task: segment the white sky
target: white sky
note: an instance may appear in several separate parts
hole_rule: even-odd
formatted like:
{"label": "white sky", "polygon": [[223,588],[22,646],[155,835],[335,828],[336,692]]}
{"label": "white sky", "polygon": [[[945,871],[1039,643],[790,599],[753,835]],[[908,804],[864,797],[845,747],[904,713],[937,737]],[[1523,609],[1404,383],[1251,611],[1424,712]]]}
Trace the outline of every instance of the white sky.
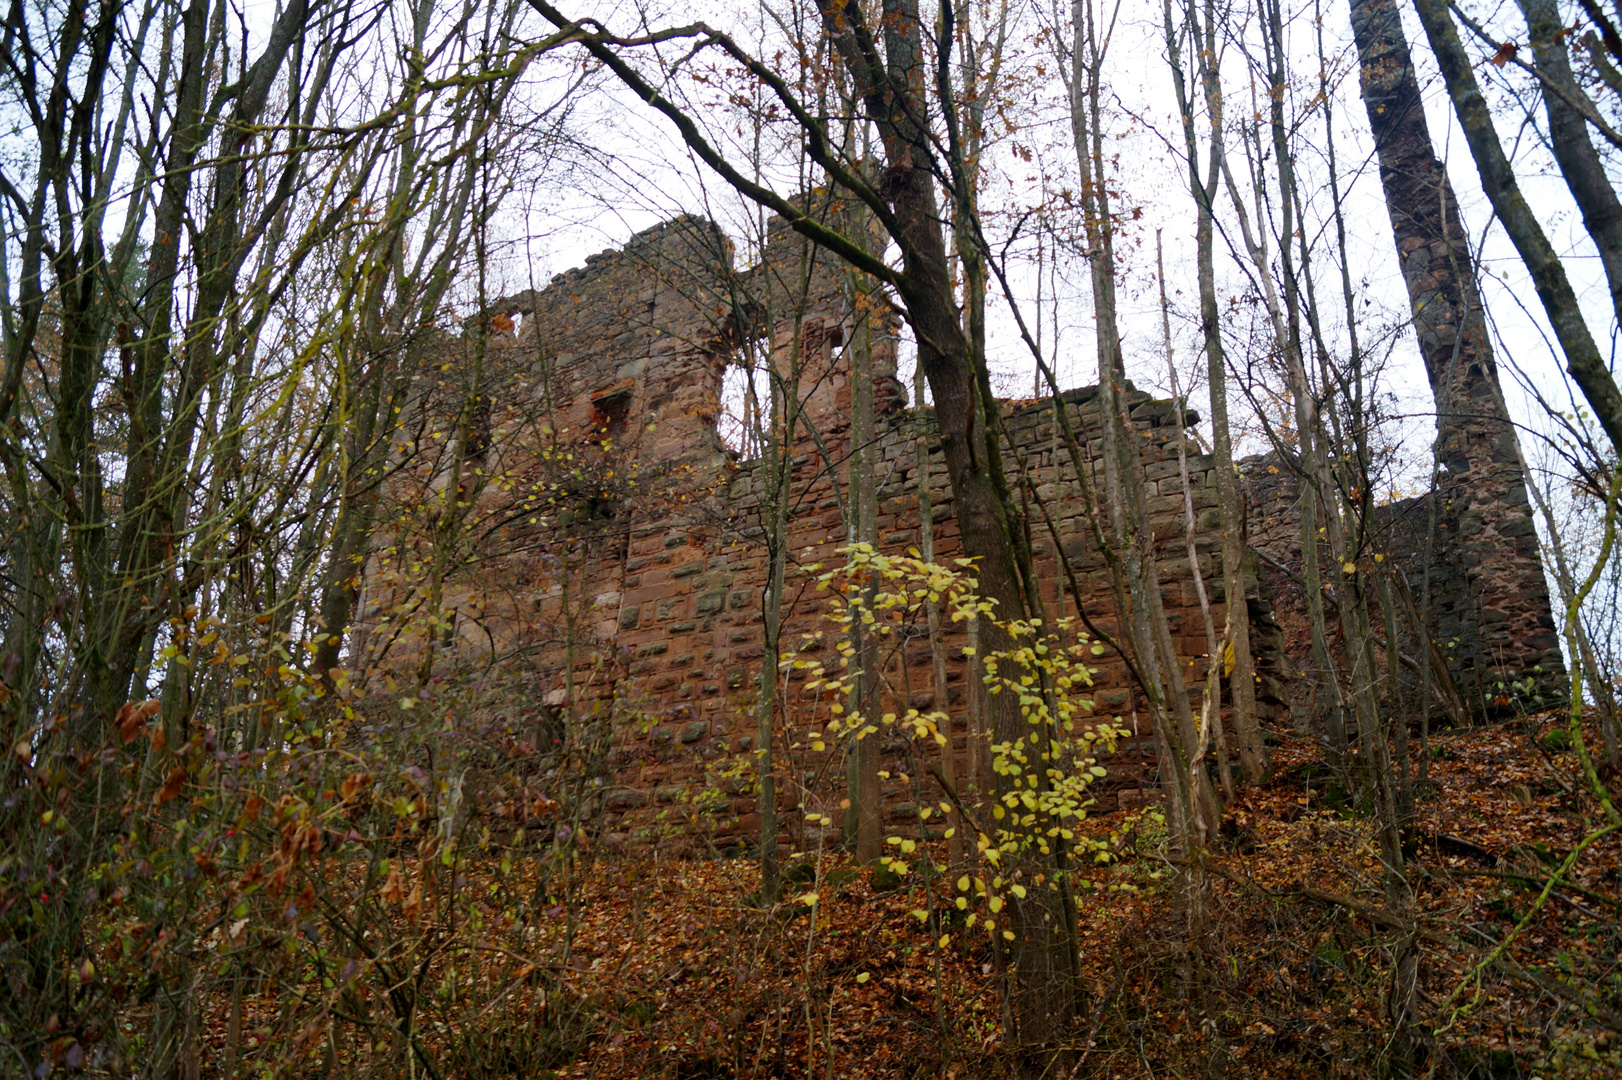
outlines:
{"label": "white sky", "polygon": [[[1129,373],[1142,387],[1168,392],[1154,272],[1154,233],[1162,232],[1179,375],[1195,409],[1207,413],[1194,316],[1198,304],[1193,263],[1194,206],[1178,151],[1182,142],[1165,54],[1160,6],[1152,0],[1122,0],[1105,72],[1111,107],[1108,131],[1117,209],[1142,211],[1118,237],[1119,315]],[[605,80],[579,112],[575,131],[599,157],[597,165],[570,175],[553,174],[514,193],[498,223],[509,243],[492,294],[535,285],[679,211],[707,213],[738,237],[754,212],[687,154],[670,124]],[[1409,316],[1360,100],[1345,0],[1317,0],[1323,4],[1324,38],[1336,79],[1335,132],[1344,192],[1351,272],[1364,313],[1360,333],[1366,348],[1395,340],[1383,386],[1401,417],[1387,433],[1412,462],[1403,484],[1418,483],[1432,430],[1430,395],[1411,335],[1400,331]],[[1571,401],[1530,282],[1501,229],[1489,228],[1490,211],[1410,10],[1402,5],[1421,78],[1433,137],[1447,166],[1474,242],[1485,237],[1482,282],[1488,311],[1505,347],[1500,356],[1508,402],[1517,419],[1539,429],[1547,426],[1515,375],[1566,405]],[[1070,187],[1075,167],[1061,86],[1049,57],[1038,75],[1029,60],[1010,110],[1020,126],[988,154],[990,227],[1000,228],[997,210],[1029,207],[1047,191]],[[1043,345],[1066,386],[1096,381],[1087,267],[1072,255],[1053,268],[1048,252],[1039,305],[1033,245],[1027,242],[1011,266],[1029,320],[1040,319]],[[1613,335],[1604,278],[1564,186],[1543,164],[1544,153],[1510,107],[1500,109],[1506,143],[1519,157],[1520,175],[1586,305],[1603,348]],[[1317,247],[1318,291],[1326,326],[1342,326],[1339,283],[1326,224],[1329,206],[1321,124],[1316,117],[1303,127],[1297,162]],[[1017,397],[1031,394],[1033,365],[1002,303],[992,304],[989,350],[998,390]],[[705,4],[643,10],[642,26],[687,24],[700,14],[745,41],[760,39],[768,8],[759,4]],[[1287,32],[1295,67],[1294,105],[1317,90],[1312,0],[1290,0],[1294,16]],[[1032,0],[1050,7],[1045,18],[1029,3],[1018,3],[1010,49],[1029,58],[1045,47],[1033,36],[1054,6],[1067,18],[1069,0]],[[636,32],[637,16],[623,4],[564,0],[565,12],[600,14],[613,30]],[[1224,57],[1230,126],[1251,100],[1239,56]],[[1218,279],[1224,301],[1247,290],[1247,281],[1218,238]],[[273,0],[246,0],[244,16],[251,38],[262,32],[275,10]],[[1502,16],[1505,37],[1524,41],[1524,28],[1510,7]],[[530,13],[520,22],[525,33],[543,32],[542,20]],[[1480,64],[1478,78],[1516,76]],[[1484,59],[1489,50],[1466,37],[1468,51]],[[1011,152],[1015,142],[1031,151],[1030,163]],[[1243,159],[1231,148],[1234,169],[1243,174]],[[1253,437],[1241,452],[1266,449]]]}
{"label": "white sky", "polygon": [[[1127,0],[1122,7],[1106,72],[1114,102],[1109,130],[1119,207],[1141,208],[1142,217],[1125,228],[1118,242],[1120,317],[1130,375],[1143,387],[1167,390],[1154,271],[1154,233],[1162,230],[1179,368],[1185,389],[1202,362],[1194,336],[1193,207],[1182,162],[1166,146],[1181,147],[1158,4]],[[690,159],[668,123],[622,93],[610,92],[591,106],[599,120],[588,128],[596,148],[617,160],[586,189],[533,191],[513,219],[527,221],[528,249],[540,282],[680,210],[707,211],[736,235],[741,207],[725,186]],[[1388,432],[1416,464],[1407,482],[1417,482],[1432,427],[1429,389],[1410,334],[1390,332],[1406,323],[1408,314],[1358,88],[1345,0],[1328,0],[1324,12],[1326,49],[1340,81],[1333,105],[1352,277],[1365,313],[1360,332],[1366,348],[1396,337],[1384,389],[1395,395],[1394,409],[1408,417]],[[1535,424],[1537,411],[1510,373],[1515,370],[1561,402],[1569,402],[1559,368],[1547,345],[1541,311],[1520,262],[1499,229],[1487,231],[1482,268],[1487,307],[1504,343],[1505,393],[1517,419]],[[1031,164],[1014,158],[1006,143],[992,155],[988,206],[1030,205],[1042,186],[1038,173],[1048,171],[1050,190],[1065,186],[1075,167],[1060,87],[1049,59],[1046,76],[1019,88],[1024,127],[1012,137],[1033,151]],[[1096,381],[1086,267],[1073,257],[1058,268],[1056,306],[1050,272],[1042,286],[1043,343],[1068,386]],[[1605,284],[1562,183],[1534,167],[1521,170],[1530,200],[1547,211],[1544,220],[1590,310],[1597,337],[1608,338],[1611,320]],[[1478,242],[1491,217],[1468,155],[1410,12],[1408,30],[1426,93],[1428,117],[1439,154],[1446,162],[1473,241]],[[1033,365],[1001,304],[992,313],[990,357],[1002,393],[1030,395]],[[1315,119],[1304,128],[1298,163],[1312,231],[1325,229],[1329,205],[1320,122]],[[1311,0],[1305,0],[1288,30],[1290,53],[1297,58],[1295,98],[1317,90]],[[1332,233],[1323,231],[1317,241],[1318,292],[1326,326],[1343,326],[1338,272],[1332,262]],[[751,39],[760,9],[741,5],[712,13],[711,22]],[[1230,120],[1246,109],[1249,97],[1238,56],[1225,58]],[[1218,238],[1218,277],[1224,300],[1247,286]],[[1034,250],[1027,249],[1025,266],[1015,267],[1029,318],[1036,314]],[[626,12],[603,7],[610,26],[624,33],[636,28]],[[1541,150],[1522,128],[1518,156],[1534,162]],[[1028,50],[1034,22],[1028,11],[1013,47]],[[690,9],[666,18],[647,16],[651,26],[691,21]],[[1202,414],[1203,383],[1192,391],[1193,404]],[[1467,41],[1470,52],[1486,57],[1487,49]],[[1511,147],[1518,131],[1505,129]]]}

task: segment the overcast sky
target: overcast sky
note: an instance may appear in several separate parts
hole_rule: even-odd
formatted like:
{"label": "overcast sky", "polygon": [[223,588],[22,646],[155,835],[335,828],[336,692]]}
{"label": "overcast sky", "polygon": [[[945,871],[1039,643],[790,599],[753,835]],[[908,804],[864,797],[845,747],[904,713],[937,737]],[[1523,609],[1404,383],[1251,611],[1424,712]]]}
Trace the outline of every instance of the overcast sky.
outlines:
{"label": "overcast sky", "polygon": [[[1123,0],[1105,69],[1110,106],[1108,129],[1117,210],[1139,213],[1118,236],[1120,318],[1129,375],[1144,388],[1168,391],[1155,272],[1155,233],[1163,236],[1176,361],[1193,406],[1204,414],[1193,260],[1194,205],[1188,191],[1159,3]],[[519,186],[497,223],[497,242],[506,241],[497,288],[516,290],[537,284],[677,212],[707,213],[742,240],[755,213],[688,155],[670,124],[605,80],[578,109],[575,132],[595,160],[571,173],[549,168]],[[1386,432],[1410,461],[1398,485],[1420,484],[1433,427],[1429,389],[1406,322],[1408,314],[1357,82],[1345,0],[1321,0],[1351,266],[1360,311],[1359,334],[1372,356],[1391,355],[1379,384],[1397,415]],[[1570,396],[1527,275],[1500,229],[1490,227],[1490,211],[1408,5],[1403,5],[1438,153],[1446,162],[1473,242],[1482,244],[1482,283],[1489,315],[1501,339],[1506,398],[1516,418],[1536,430],[1548,427],[1520,383],[1528,382],[1568,407]],[[1005,230],[1012,214],[1074,184],[1075,166],[1063,90],[1041,29],[1068,13],[1068,0],[1035,0],[1048,9],[1017,2],[1009,50],[1022,60],[1011,71],[1010,128],[996,127],[987,165],[988,227]],[[1039,288],[1036,246],[1029,231],[1009,264],[1028,320],[1041,324],[1043,347],[1067,386],[1097,381],[1087,267],[1072,249],[1061,251],[1057,265],[1045,242]],[[1534,128],[1508,106],[1500,109],[1502,135],[1516,155],[1523,183],[1587,305],[1597,339],[1614,340],[1605,281],[1562,182],[1548,174]],[[1347,345],[1332,240],[1322,112],[1315,111],[1299,129],[1297,158],[1317,263],[1320,312],[1338,350]],[[640,17],[646,26],[678,25],[701,17],[749,42],[772,35],[770,9],[762,4],[667,4]],[[1031,395],[1033,364],[1002,303],[994,296],[988,351],[1000,393]],[[1286,31],[1293,63],[1292,110],[1318,91],[1313,0],[1287,0],[1293,17]],[[1230,125],[1248,111],[1252,93],[1242,57],[1230,50],[1223,59]],[[565,12],[599,14],[610,27],[630,33],[639,28],[634,8],[604,0],[563,0]],[[1218,236],[1218,279],[1224,300],[1250,291],[1245,266],[1231,258]],[[1513,8],[1476,11],[1483,19],[1498,13],[1505,38],[1525,37]],[[269,24],[272,0],[247,0],[249,34]],[[789,191],[796,162],[775,160],[781,190]],[[1479,78],[1516,78],[1516,72],[1481,65]],[[1237,244],[1232,213],[1224,200],[1221,218]],[[544,32],[539,16],[528,15],[525,33]],[[1484,59],[1491,50],[1467,38],[1469,52]],[[725,140],[739,135],[722,122],[711,129]],[[1252,452],[1266,448],[1254,435],[1239,449]],[[1245,167],[1236,145],[1229,155],[1241,176]],[[1247,344],[1229,342],[1241,363]],[[579,63],[576,52],[553,63]]]}
{"label": "overcast sky", "polygon": [[[1109,130],[1119,207],[1142,210],[1119,238],[1120,318],[1130,375],[1144,388],[1168,389],[1154,272],[1155,232],[1163,236],[1178,366],[1185,380],[1203,366],[1197,352],[1193,263],[1194,204],[1188,194],[1159,6],[1134,0],[1120,7],[1107,70],[1112,106]],[[745,207],[687,156],[669,124],[623,94],[609,90],[591,106],[590,141],[616,162],[583,188],[520,192],[514,218],[540,281],[680,210],[708,212],[737,234]],[[1417,482],[1432,429],[1430,393],[1410,334],[1402,332],[1408,313],[1358,88],[1345,0],[1331,0],[1323,10],[1325,45],[1337,89],[1332,98],[1352,276],[1361,308],[1360,335],[1374,355],[1390,349],[1391,363],[1381,383],[1401,415],[1389,433],[1415,462],[1405,482]],[[1505,392],[1516,419],[1543,428],[1514,371],[1563,402],[1570,402],[1533,291],[1502,230],[1489,227],[1490,211],[1414,20],[1406,13],[1438,153],[1446,162],[1474,243],[1482,243],[1485,303],[1504,345]],[[1075,172],[1061,85],[1048,58],[1045,79],[1031,74],[1019,90],[1018,131],[1006,136],[991,155],[987,206],[1007,209],[1036,203],[1044,186],[1057,191]],[[1611,337],[1608,295],[1563,183],[1537,174],[1542,152],[1529,126],[1503,130],[1524,168],[1524,182],[1590,311],[1597,338]],[[1055,267],[1045,249],[1040,301],[1044,346],[1068,386],[1092,383],[1097,377],[1086,266],[1067,252]],[[1297,157],[1317,261],[1320,307],[1327,325],[1345,328],[1329,223],[1330,207],[1321,112],[1302,126]],[[1000,391],[1030,395],[1033,363],[1013,332],[1005,307],[998,303],[992,317],[990,352]],[[1312,3],[1297,3],[1287,34],[1296,65],[1295,104],[1317,90],[1317,66]],[[747,39],[758,39],[762,9],[739,5],[709,12],[706,19]],[[1242,58],[1231,52],[1224,59],[1231,119],[1248,110],[1249,94]],[[1026,243],[1014,267],[1029,319],[1038,311],[1035,244]],[[1247,281],[1218,238],[1218,274],[1225,297],[1247,291]],[[1023,9],[1011,47],[1032,56],[1038,15]],[[622,6],[602,5],[608,24],[625,32],[636,28]],[[648,17],[653,26],[690,21],[690,9]],[[1015,141],[1033,153],[1028,163],[1011,152]],[[1486,57],[1488,49],[1468,41],[1470,52]],[[1196,409],[1205,392],[1202,383],[1193,392]]]}

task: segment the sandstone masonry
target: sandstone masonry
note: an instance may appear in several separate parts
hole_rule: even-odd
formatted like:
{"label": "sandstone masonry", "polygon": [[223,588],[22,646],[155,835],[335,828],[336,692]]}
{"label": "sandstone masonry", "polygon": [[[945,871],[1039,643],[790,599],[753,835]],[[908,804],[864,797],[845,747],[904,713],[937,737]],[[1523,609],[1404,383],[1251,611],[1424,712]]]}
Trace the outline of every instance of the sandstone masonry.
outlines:
{"label": "sandstone masonry", "polygon": [[[809,433],[796,443],[783,646],[833,665],[836,635],[807,566],[836,563],[847,534],[842,506],[850,430],[849,346],[860,315],[839,269],[780,229],[757,269],[736,271],[729,243],[709,222],[684,217],[637,235],[624,249],[602,252],[537,292],[504,299],[492,313],[522,320],[517,334],[497,332],[489,347],[491,436],[480,503],[495,524],[481,536],[478,556],[447,592],[455,640],[467,651],[525,656],[535,684],[518,708],[538,723],[570,705],[582,716],[613,716],[602,764],[607,832],[620,837],[701,836],[721,845],[746,842],[759,825],[748,783],[754,748],[752,708],[760,662],[765,557],[759,467],[729,451],[716,430],[725,371],[745,337],[768,341],[776,364],[791,354],[800,362]],[[1032,542],[1049,617],[1076,613],[1058,565],[1061,548],[1084,589],[1084,612],[1101,630],[1115,632],[1114,596],[1068,455],[1055,432],[1051,401],[1004,402],[1005,452],[1047,508],[1057,539],[1033,515]],[[919,485],[931,493],[937,559],[961,555],[946,471],[930,411],[909,409],[895,375],[893,325],[880,323],[874,337],[881,548],[898,553],[919,545]],[[1128,395],[1157,544],[1163,601],[1192,686],[1203,673],[1207,643],[1185,544],[1184,498],[1176,451],[1193,416],[1135,390]],[[805,814],[840,816],[842,769],[801,736],[827,721],[825,695],[805,690],[805,672],[790,670],[779,712],[780,801],[787,841],[798,847],[825,839]],[[950,630],[947,701],[934,700],[927,635],[902,635],[883,661],[885,709],[943,708],[956,718],[954,751],[966,761],[969,699],[962,626]],[[1218,627],[1224,618],[1212,461],[1187,440],[1199,562]],[[1291,698],[1283,636],[1253,575],[1248,607],[1255,629],[1261,701],[1277,722]],[[886,813],[915,823],[917,803],[938,801],[905,740],[883,743]],[[1101,808],[1131,801],[1153,786],[1151,739],[1147,730],[1112,759]],[[1098,716],[1140,720],[1124,666],[1101,655],[1093,692]],[[1100,482],[1096,389],[1079,388],[1062,396]],[[367,611],[386,609],[387,577],[374,564]]]}

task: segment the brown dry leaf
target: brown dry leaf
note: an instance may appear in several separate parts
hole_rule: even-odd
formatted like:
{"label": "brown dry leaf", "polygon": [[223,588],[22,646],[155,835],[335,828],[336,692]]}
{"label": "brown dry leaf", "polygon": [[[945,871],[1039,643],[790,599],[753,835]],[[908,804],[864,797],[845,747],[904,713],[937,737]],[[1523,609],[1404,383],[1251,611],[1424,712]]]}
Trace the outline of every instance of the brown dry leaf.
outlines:
{"label": "brown dry leaf", "polygon": [[416,884],[403,904],[402,911],[407,918],[415,923],[421,908],[421,884]]}
{"label": "brown dry leaf", "polygon": [[138,732],[135,720],[135,703],[127,702],[119,708],[113,722],[120,732],[123,743],[127,745],[137,737]]}
{"label": "brown dry leaf", "polygon": [[404,895],[404,882],[397,866],[391,866],[380,892],[381,899],[386,903],[392,905],[400,904]]}
{"label": "brown dry leaf", "polygon": [[1518,52],[1518,46],[1512,42],[1505,42],[1500,45],[1495,53],[1488,61],[1495,66],[1501,68],[1514,58]]}
{"label": "brown dry leaf", "polygon": [[164,784],[156,794],[154,798],[154,805],[161,806],[174,799],[178,796],[187,778],[187,772],[183,766],[176,766],[169,773]]}
{"label": "brown dry leaf", "polygon": [[122,742],[126,745],[132,742],[144,732],[146,719],[156,714],[162,708],[158,699],[149,699],[139,703],[127,702],[119,708],[114,721],[120,732]]}
{"label": "brown dry leaf", "polygon": [[365,772],[356,772],[351,774],[342,781],[340,788],[340,794],[343,802],[351,802],[364,790],[371,780],[370,774]]}

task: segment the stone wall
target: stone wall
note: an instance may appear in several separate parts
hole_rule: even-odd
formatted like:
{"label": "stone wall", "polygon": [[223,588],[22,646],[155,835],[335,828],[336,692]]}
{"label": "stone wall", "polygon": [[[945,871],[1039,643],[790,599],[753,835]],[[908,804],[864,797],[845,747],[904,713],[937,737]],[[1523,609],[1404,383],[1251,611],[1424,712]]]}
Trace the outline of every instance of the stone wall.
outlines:
{"label": "stone wall", "polygon": [[1428,579],[1431,634],[1445,653],[1472,711],[1490,713],[1552,704],[1565,696],[1565,673],[1525,482],[1517,433],[1505,404],[1475,257],[1447,172],[1428,127],[1418,79],[1397,6],[1389,0],[1356,0],[1350,5],[1363,98],[1374,139],[1394,249],[1410,300],[1411,323],[1436,404],[1435,497],[1383,508],[1380,539],[1405,562],[1416,594]]}
{"label": "stone wall", "polygon": [[[1451,687],[1433,677],[1438,693],[1451,698],[1470,716],[1489,718],[1560,704],[1567,693],[1566,673],[1536,535],[1509,423],[1478,415],[1471,424],[1447,425],[1455,440],[1445,445],[1474,447],[1467,456],[1440,470],[1435,496],[1415,496],[1375,507],[1361,559],[1377,554],[1392,560],[1401,577],[1393,602],[1424,614],[1428,635],[1445,663]],[[1240,463],[1248,499],[1248,539],[1260,557],[1261,585],[1285,631],[1285,649],[1299,671],[1312,663],[1300,577],[1302,570],[1298,479],[1280,457],[1269,455]],[[1312,679],[1296,680],[1294,704],[1301,724],[1318,708],[1310,699]],[[1424,655],[1421,645],[1404,620],[1402,649],[1411,659]],[[1321,556],[1323,580],[1333,587],[1337,574],[1327,554]],[[1405,670],[1403,678],[1417,684],[1417,671]],[[1331,625],[1331,645],[1338,645],[1339,635]]]}
{"label": "stone wall", "polygon": [[[759,669],[766,552],[758,540],[761,479],[752,462],[725,462],[708,477],[686,472],[660,497],[642,497],[634,509],[623,557],[601,557],[584,570],[581,595],[593,594],[597,630],[581,651],[584,666],[598,664],[606,650],[621,672],[615,692],[639,703],[639,722],[621,727],[608,761],[614,785],[608,831],[630,834],[702,814],[718,842],[748,835],[757,825],[753,799],[734,775],[749,764],[754,742],[753,704]],[[1174,441],[1182,434],[1172,406],[1136,392],[1129,397],[1142,440],[1140,451],[1160,546],[1163,601],[1192,683],[1202,675],[1207,642],[1184,546],[1184,506]],[[834,486],[844,480],[820,456],[806,452],[796,462],[796,513],[788,530],[792,558],[782,640],[795,657],[837,665],[837,639],[825,598],[811,587],[809,567],[834,565],[847,533]],[[878,455],[880,548],[897,554],[920,545],[918,484],[929,484],[937,559],[962,555],[946,471],[930,412],[896,409],[884,418]],[[1113,593],[1065,450],[1054,442],[1051,404],[1005,405],[1010,459],[1018,457],[1055,519],[1059,538],[1087,597],[1087,615],[1106,633],[1116,632]],[[807,747],[806,733],[828,720],[823,693],[804,691],[805,671],[787,671],[780,743],[786,763],[782,810],[801,804],[838,822],[843,791],[838,763]],[[962,627],[948,632],[947,701],[935,701],[927,637],[886,650],[884,710],[943,708],[952,714],[959,776],[967,773],[969,699]],[[1218,626],[1224,618],[1209,458],[1195,454],[1189,462],[1199,532],[1197,551]],[[1106,810],[1154,785],[1148,732],[1115,755],[1099,801]],[[912,746],[898,740],[882,744],[886,811],[900,824],[921,796]],[[1133,726],[1139,719],[1125,668],[1109,654],[1099,659],[1092,696],[1099,714]],[[1063,585],[1052,536],[1037,533],[1032,544],[1050,618],[1076,613]],[[1252,600],[1268,705],[1282,707],[1277,630],[1261,600]],[[1064,395],[1078,431],[1098,431],[1093,387]],[[785,841],[811,844],[792,813]],[[932,448],[926,461],[918,453],[919,429]],[[710,797],[702,806],[690,805],[700,789]],[[546,686],[555,695],[561,673]]]}
{"label": "stone wall", "polygon": [[[761,660],[765,569],[759,468],[729,452],[715,431],[724,371],[748,335],[764,341],[773,363],[799,362],[807,426],[795,445],[791,559],[782,640],[803,658],[834,659],[836,632],[807,567],[834,564],[847,535],[841,502],[849,451],[851,391],[847,356],[860,314],[842,271],[780,229],[758,268],[736,272],[728,245],[708,222],[682,218],[638,235],[623,250],[603,252],[546,287],[496,304],[486,360],[492,442],[473,497],[488,528],[444,594],[462,654],[525,655],[532,683],[518,709],[536,719],[564,707],[569,670],[581,715],[615,715],[605,764],[609,831],[694,831],[728,843],[757,827],[745,776],[753,761],[753,705]],[[918,485],[929,486],[937,559],[961,555],[947,475],[930,410],[909,410],[895,372],[893,321],[874,324],[880,547],[898,553],[920,545]],[[1171,405],[1134,390],[1128,394],[1159,544],[1162,595],[1192,682],[1204,671],[1205,635],[1184,543],[1184,506],[1176,454],[1187,421]],[[1017,461],[1048,510],[1086,597],[1086,615],[1105,632],[1115,631],[1113,595],[1068,454],[1056,439],[1051,402],[1003,403],[1008,460]],[[805,673],[790,670],[785,681],[780,737],[783,803],[839,817],[838,764],[797,737],[827,719],[823,694],[804,691]],[[947,701],[934,701],[927,637],[909,637],[885,656],[885,709],[942,707],[953,715],[960,776],[968,756],[968,673],[961,625],[948,630]],[[1199,554],[1218,627],[1223,617],[1210,460],[1187,443]],[[923,798],[909,746],[885,743],[886,807],[895,815]],[[1094,692],[1098,716],[1139,720],[1123,664],[1100,656]],[[1038,526],[1031,536],[1049,617],[1076,613],[1062,583],[1054,537]],[[1114,757],[1105,805],[1118,803],[1123,788],[1151,786],[1148,732]],[[1093,388],[1063,395],[1090,459],[1101,453]],[[374,559],[365,610],[386,623],[391,579]],[[371,642],[389,641],[392,664],[415,654],[412,632],[384,634],[372,626]],[[1261,656],[1278,659],[1265,603],[1252,598]],[[1264,698],[1282,704],[1275,661],[1267,671]],[[787,840],[808,843],[800,816],[790,813]],[[404,534],[386,538],[392,551],[412,548]]]}
{"label": "stone wall", "polygon": [[[849,455],[851,392],[847,353],[863,314],[842,270],[780,228],[756,268],[736,270],[730,245],[709,222],[685,217],[659,226],[557,278],[544,290],[506,299],[485,314],[496,328],[484,354],[491,446],[463,481],[482,525],[444,592],[455,653],[522,660],[514,726],[550,732],[568,704],[580,722],[603,720],[606,827],[612,836],[702,836],[720,844],[744,843],[759,826],[747,781],[754,762],[753,706],[762,657],[763,591],[766,573],[760,468],[729,450],[716,432],[724,374],[743,346],[752,342],[777,365],[798,362],[807,424],[794,445],[794,505],[782,642],[802,659],[836,660],[836,631],[810,568],[835,564],[847,534],[842,504]],[[1207,640],[1186,548],[1179,442],[1188,454],[1198,562],[1218,628],[1224,620],[1212,463],[1183,433],[1194,417],[1134,389],[1128,393],[1169,623],[1194,687],[1203,676]],[[1056,555],[1061,548],[1082,585],[1085,615],[1106,633],[1116,631],[1113,591],[1069,456],[1054,430],[1052,402],[1003,402],[1006,459],[1026,477],[1054,523],[1057,541],[1034,512],[1031,537],[1048,617],[1075,614]],[[962,554],[946,471],[930,411],[909,409],[895,375],[894,324],[869,311],[873,321],[881,548],[898,553],[920,545],[919,485],[929,490],[938,560]],[[827,721],[825,694],[806,690],[803,671],[786,673],[778,734],[781,808],[840,817],[842,768],[803,736]],[[947,701],[934,700],[927,635],[904,636],[884,657],[884,709],[942,708],[952,714],[960,777],[966,773],[971,705],[962,625],[948,630]],[[401,531],[378,545],[395,559],[373,558],[366,586],[367,648],[397,667],[422,641],[391,615],[406,564],[423,562],[424,542]],[[1249,606],[1266,719],[1280,720],[1290,696],[1284,637],[1253,573]],[[906,741],[882,744],[886,813],[903,816],[921,800],[936,801]],[[1153,787],[1151,737],[1146,730],[1114,756],[1099,803],[1107,810]],[[1106,652],[1095,675],[1096,714],[1135,729],[1142,718],[1123,664]],[[1094,387],[1062,395],[1097,482],[1101,450]],[[794,812],[786,814],[785,840],[799,848],[823,838]]]}

